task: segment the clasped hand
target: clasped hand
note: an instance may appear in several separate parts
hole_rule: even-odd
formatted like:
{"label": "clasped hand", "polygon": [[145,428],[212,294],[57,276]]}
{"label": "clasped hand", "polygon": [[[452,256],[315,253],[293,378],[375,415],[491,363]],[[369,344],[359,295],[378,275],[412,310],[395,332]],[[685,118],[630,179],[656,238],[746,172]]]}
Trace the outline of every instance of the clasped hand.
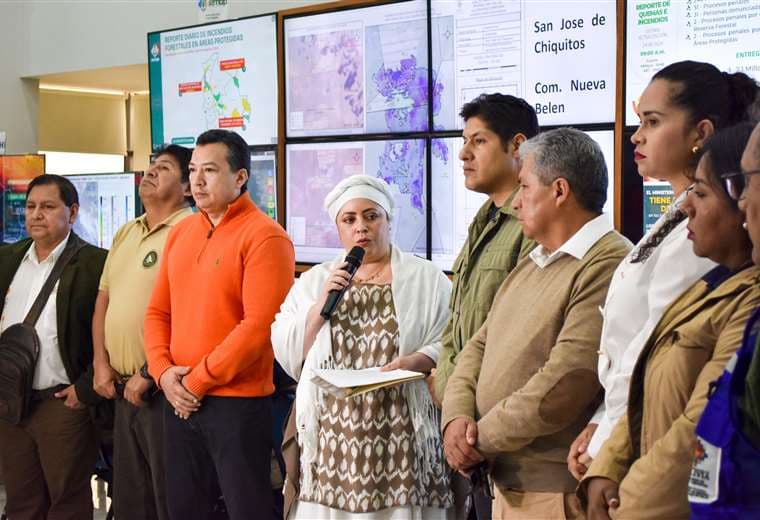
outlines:
{"label": "clasped hand", "polygon": [[468,476],[469,472],[478,464],[486,459],[475,447],[478,440],[478,434],[477,423],[473,418],[465,417],[460,417],[450,422],[445,428],[443,441],[446,458],[450,466],[464,476]]}
{"label": "clasped hand", "polygon": [[190,367],[182,366],[173,366],[163,372],[160,378],[160,385],[168,402],[175,410],[175,415],[183,419],[188,419],[190,415],[198,410],[201,405],[200,400],[185,387],[183,383],[184,378],[190,371]]}

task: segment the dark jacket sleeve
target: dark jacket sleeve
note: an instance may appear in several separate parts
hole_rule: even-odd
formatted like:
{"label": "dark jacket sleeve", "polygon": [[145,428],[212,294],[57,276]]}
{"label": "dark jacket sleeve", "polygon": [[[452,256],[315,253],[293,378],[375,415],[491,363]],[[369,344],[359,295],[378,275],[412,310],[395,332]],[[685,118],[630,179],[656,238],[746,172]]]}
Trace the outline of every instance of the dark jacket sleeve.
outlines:
{"label": "dark jacket sleeve", "polygon": [[106,250],[88,245],[79,252],[76,265],[70,267],[76,270],[72,282],[67,318],[67,330],[62,347],[66,352],[70,366],[68,370],[76,389],[79,400],[85,404],[93,406],[103,401],[93,389],[93,366],[92,318],[98,290],[98,285],[107,254]]}

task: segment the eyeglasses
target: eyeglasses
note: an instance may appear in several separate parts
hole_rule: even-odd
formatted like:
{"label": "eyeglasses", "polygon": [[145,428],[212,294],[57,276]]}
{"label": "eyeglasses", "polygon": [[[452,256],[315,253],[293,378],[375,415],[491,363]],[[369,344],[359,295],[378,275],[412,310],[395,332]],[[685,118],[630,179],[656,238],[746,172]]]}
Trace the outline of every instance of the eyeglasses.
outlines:
{"label": "eyeglasses", "polygon": [[732,172],[721,175],[721,180],[726,191],[731,198],[737,201],[741,199],[745,192],[749,181],[748,177],[756,174],[760,174],[760,169],[743,172]]}

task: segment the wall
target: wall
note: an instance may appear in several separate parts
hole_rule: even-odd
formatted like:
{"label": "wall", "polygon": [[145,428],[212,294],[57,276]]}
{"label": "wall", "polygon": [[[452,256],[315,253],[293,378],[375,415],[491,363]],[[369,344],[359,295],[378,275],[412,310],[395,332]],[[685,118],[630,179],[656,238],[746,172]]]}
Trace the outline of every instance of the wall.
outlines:
{"label": "wall", "polygon": [[[35,80],[21,80],[31,76],[145,63],[147,55],[146,46],[146,34],[151,31],[198,24],[197,0],[168,0],[150,1],[98,0],[98,2],[27,0],[0,2],[0,129],[8,132],[8,153],[20,153],[38,150],[37,133],[37,85]],[[271,12],[322,2],[310,0],[230,0],[230,18]]]}
{"label": "wall", "polygon": [[147,95],[133,95],[131,101],[129,142],[129,146],[133,153],[127,168],[134,171],[144,171],[148,169],[151,151],[150,132],[150,121],[149,98]]}
{"label": "wall", "polygon": [[36,152],[37,100],[37,80],[22,80],[20,72],[26,65],[29,59],[29,46],[30,38],[28,31],[30,24],[30,12],[26,3],[11,3],[0,4],[0,78],[0,131],[7,131],[7,153]]}
{"label": "wall", "polygon": [[126,105],[124,96],[87,94],[68,92],[40,90],[39,95],[38,148],[44,150],[85,153],[126,154],[127,148],[126,131]]}

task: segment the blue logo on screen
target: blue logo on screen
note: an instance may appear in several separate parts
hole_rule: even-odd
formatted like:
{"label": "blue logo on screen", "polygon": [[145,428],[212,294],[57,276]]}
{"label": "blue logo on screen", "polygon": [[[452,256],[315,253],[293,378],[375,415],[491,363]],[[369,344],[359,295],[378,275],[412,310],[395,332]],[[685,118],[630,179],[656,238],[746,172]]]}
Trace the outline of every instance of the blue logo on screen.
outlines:
{"label": "blue logo on screen", "polygon": [[198,7],[202,10],[200,11],[205,11],[207,7],[208,3],[208,0],[199,0],[198,3]]}
{"label": "blue logo on screen", "polygon": [[155,59],[159,58],[160,52],[160,48],[158,43],[154,43],[151,48],[150,52],[152,57]]}

